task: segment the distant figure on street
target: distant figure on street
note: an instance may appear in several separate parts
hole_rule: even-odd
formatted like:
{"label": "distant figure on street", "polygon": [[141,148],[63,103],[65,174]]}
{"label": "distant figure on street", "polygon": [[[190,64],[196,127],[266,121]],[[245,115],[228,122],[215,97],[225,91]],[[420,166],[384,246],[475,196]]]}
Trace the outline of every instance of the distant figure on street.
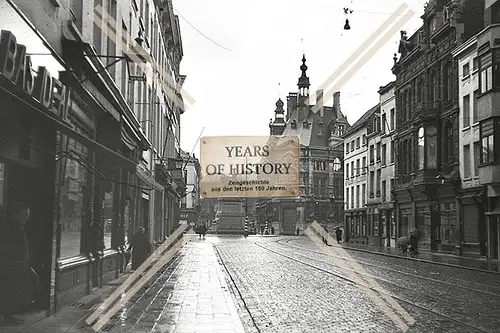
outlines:
{"label": "distant figure on street", "polygon": [[141,225],[137,230],[130,243],[129,247],[126,251],[132,251],[131,260],[132,258],[132,270],[136,270],[148,257],[150,253],[151,248],[148,237],[145,233],[145,229]]}
{"label": "distant figure on street", "polygon": [[297,227],[296,232],[296,236],[299,236],[300,231],[299,227]]}
{"label": "distant figure on street", "polygon": [[271,234],[274,235],[275,231],[274,227],[271,227]]}
{"label": "distant figure on street", "polygon": [[410,232],[410,240],[409,238],[412,253],[417,254],[418,254],[418,243],[419,233],[417,229],[412,229]]}
{"label": "distant figure on street", "polygon": [[342,240],[342,234],[343,232],[341,228],[339,227],[337,227],[335,232],[336,234],[337,242],[340,244]]}
{"label": "distant figure on street", "polygon": [[204,237],[202,238],[205,239],[207,230],[207,227],[205,225],[201,225],[200,228],[200,236]]}
{"label": "distant figure on street", "polygon": [[403,236],[397,240],[397,246],[402,250],[403,254],[406,254],[408,250],[408,246],[410,243],[409,237]]}

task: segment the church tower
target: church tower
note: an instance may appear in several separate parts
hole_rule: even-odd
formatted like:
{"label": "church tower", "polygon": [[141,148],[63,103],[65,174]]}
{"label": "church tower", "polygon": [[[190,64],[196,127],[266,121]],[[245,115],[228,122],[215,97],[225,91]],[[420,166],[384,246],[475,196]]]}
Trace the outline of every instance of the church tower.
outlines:
{"label": "church tower", "polygon": [[270,129],[270,135],[282,135],[285,129],[286,124],[285,123],[285,112],[283,108],[284,104],[280,97],[276,103],[275,116],[274,123],[271,118],[271,121],[269,125]]}
{"label": "church tower", "polygon": [[299,90],[298,99],[298,121],[302,121],[308,117],[309,113],[309,90],[310,84],[309,79],[306,74],[307,68],[305,54],[303,54],[302,63],[300,67],[302,73],[298,80],[298,86]]}

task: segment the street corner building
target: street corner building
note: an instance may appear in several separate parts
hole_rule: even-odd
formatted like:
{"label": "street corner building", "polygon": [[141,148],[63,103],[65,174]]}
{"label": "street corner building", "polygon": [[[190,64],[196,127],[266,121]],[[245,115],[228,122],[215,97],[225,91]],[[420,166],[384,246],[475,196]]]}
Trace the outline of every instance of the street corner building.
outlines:
{"label": "street corner building", "polygon": [[[184,110],[181,88],[186,77],[178,72],[183,53],[178,17],[174,15],[171,1],[138,1],[0,0],[1,23],[0,64],[0,197],[1,229],[5,230],[15,222],[15,209],[21,205],[29,208],[30,214],[26,227],[31,266],[39,276],[35,302],[24,313],[40,312],[49,315],[124,273],[127,268],[123,253],[139,225],[145,228],[152,250],[168,236],[179,223],[181,199],[186,196],[186,175],[179,145],[180,117]],[[146,64],[155,69],[155,74],[143,70]]]}
{"label": "street corner building", "polygon": [[311,104],[309,92],[310,83],[307,74],[306,58],[304,54],[300,68],[301,74],[298,80],[298,92],[289,93],[285,112],[284,103],[280,98],[276,103],[275,116],[269,123],[270,135],[279,136],[297,136],[299,140],[299,146],[300,168],[299,173],[300,193],[291,198],[259,198],[256,202],[256,220],[254,225],[256,229],[272,229],[278,234],[296,234],[298,229],[301,234],[314,219],[324,226],[331,226],[330,230],[343,224],[344,207],[343,203],[344,169],[343,141],[342,136],[349,127],[347,119],[340,109],[340,93],[336,92],[329,98],[333,99],[333,106],[324,106],[323,93],[322,89],[316,92],[316,104]]}

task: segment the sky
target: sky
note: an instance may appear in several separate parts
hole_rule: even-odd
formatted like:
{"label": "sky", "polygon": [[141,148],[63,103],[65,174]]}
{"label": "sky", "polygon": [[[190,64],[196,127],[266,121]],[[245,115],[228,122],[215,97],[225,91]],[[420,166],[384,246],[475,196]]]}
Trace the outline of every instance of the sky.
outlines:
{"label": "sky", "polygon": [[[275,104],[279,97],[286,103],[288,92],[297,92],[297,81],[301,73],[300,68],[303,51],[307,60],[311,99],[315,102],[315,92],[342,63],[402,4],[403,0],[311,0],[307,1],[291,0],[173,0],[175,14],[179,15],[184,55],[181,65],[181,73],[187,76],[183,89],[195,100],[181,117],[181,143],[183,150],[199,155],[198,136],[239,135],[269,135],[269,120],[274,117]],[[397,18],[408,20],[370,59],[367,63],[340,88],[341,98],[341,109],[351,125],[379,101],[378,89],[396,78],[391,71],[400,40],[400,30],[406,30],[409,37],[421,26],[425,0],[406,0],[407,4],[414,14],[406,11]],[[325,105],[332,105],[333,92],[327,94],[327,84],[324,99]],[[349,19],[351,30],[344,30],[345,18]],[[350,8],[353,12],[347,15],[342,8]]]}

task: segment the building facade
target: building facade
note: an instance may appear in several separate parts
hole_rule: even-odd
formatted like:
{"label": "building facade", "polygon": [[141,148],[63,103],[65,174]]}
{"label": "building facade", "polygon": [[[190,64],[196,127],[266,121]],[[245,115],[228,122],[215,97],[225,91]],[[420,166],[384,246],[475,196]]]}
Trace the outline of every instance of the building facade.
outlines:
{"label": "building facade", "polygon": [[[125,269],[124,252],[128,241],[138,226],[144,226],[152,244],[163,241],[177,223],[180,198],[184,193],[184,179],[176,161],[179,157],[180,115],[183,109],[180,91],[184,78],[178,71],[182,53],[179,25],[169,1],[157,6],[152,1],[130,2],[113,1],[49,1],[1,0],[1,11],[9,15],[0,25],[2,31],[0,80],[2,105],[11,105],[1,111],[1,132],[9,143],[0,147],[1,199],[2,228],[8,227],[18,206],[29,206],[31,214],[28,224],[28,242],[32,256],[32,265],[40,277],[35,304],[28,311],[41,311],[50,314],[122,274]],[[154,64],[155,72],[141,71],[145,64]],[[30,73],[36,64],[36,75]],[[8,62],[19,58],[21,62]]]}
{"label": "building facade", "polygon": [[199,179],[201,172],[199,161],[194,154],[192,154],[182,151],[182,157],[185,165],[186,191],[185,196],[181,199],[180,214],[180,223],[196,224],[204,221],[200,221],[201,206],[200,205]]}
{"label": "building facade", "polygon": [[500,29],[496,26],[500,21],[500,4],[497,0],[485,3],[485,28],[456,49],[453,54],[459,64],[459,95],[462,133],[460,143],[462,186],[460,198],[460,211],[461,223],[460,246],[461,252],[466,255],[485,256],[490,259],[498,259],[500,255],[500,236],[498,200],[498,183],[500,178],[497,165],[499,153],[498,134],[499,122],[495,87],[499,86],[496,74],[496,53],[495,42],[500,36]]}
{"label": "building facade", "polygon": [[454,48],[481,30],[483,26],[484,1],[431,1],[426,4],[422,27],[410,37],[406,37],[406,32],[402,31],[399,48],[400,58],[395,60],[393,72],[396,76],[395,87],[397,118],[394,138],[396,147],[396,173],[394,189],[398,236],[406,236],[411,229],[416,228],[420,235],[420,247],[427,250],[453,252],[459,244],[457,235],[459,231],[457,201],[460,185],[459,162],[459,115],[457,65],[451,53]]}
{"label": "building facade", "polygon": [[353,124],[343,136],[345,148],[344,171],[345,178],[344,183],[345,213],[345,241],[358,244],[369,244],[369,231],[367,214],[368,194],[368,152],[368,136],[367,138],[368,121],[373,119],[373,115],[378,114],[380,105],[376,105],[367,111],[357,122]]}
{"label": "building facade", "polygon": [[327,106],[323,104],[323,90],[316,91],[316,104],[311,104],[309,92],[310,83],[306,73],[307,69],[305,55],[302,60],[301,70],[302,74],[298,81],[299,93],[290,93],[287,97],[286,113],[283,108],[284,104],[280,98],[276,103],[275,119],[270,121],[270,135],[298,136],[300,141],[300,196],[296,198],[275,198],[259,199],[256,206],[257,224],[274,228],[276,234],[294,234],[298,231],[302,232],[315,219],[330,230],[335,226],[343,225],[342,219],[344,214],[343,195],[344,176],[343,165],[343,143],[342,136],[349,127],[347,120],[340,110],[340,93],[336,92],[333,96],[333,106]]}
{"label": "building facade", "polygon": [[394,132],[396,128],[396,105],[394,91],[395,86],[394,81],[379,89],[380,101],[380,141],[375,140],[375,144],[381,143],[381,155],[380,164],[381,170],[380,185],[381,193],[378,204],[374,213],[375,218],[378,219],[381,246],[396,247],[397,234],[393,192],[395,173],[395,150],[393,138]]}

